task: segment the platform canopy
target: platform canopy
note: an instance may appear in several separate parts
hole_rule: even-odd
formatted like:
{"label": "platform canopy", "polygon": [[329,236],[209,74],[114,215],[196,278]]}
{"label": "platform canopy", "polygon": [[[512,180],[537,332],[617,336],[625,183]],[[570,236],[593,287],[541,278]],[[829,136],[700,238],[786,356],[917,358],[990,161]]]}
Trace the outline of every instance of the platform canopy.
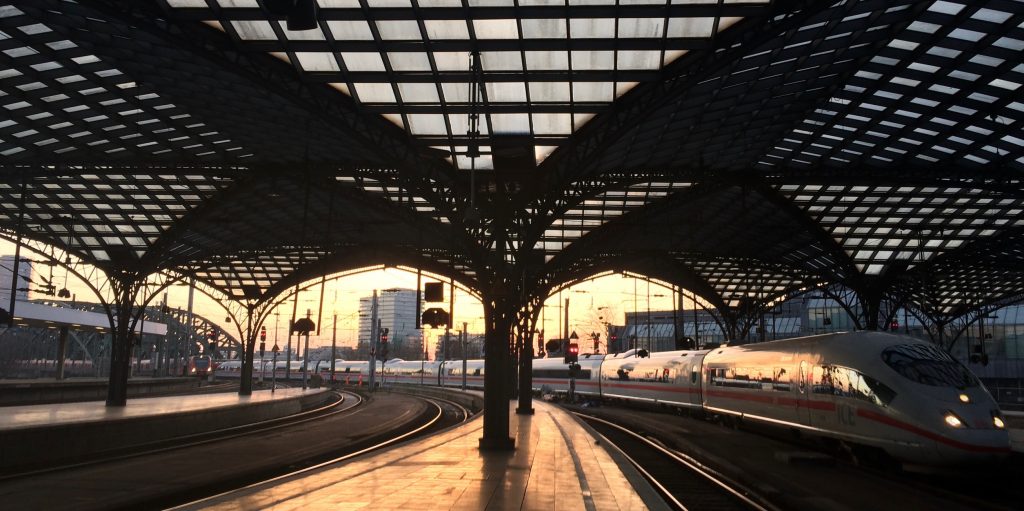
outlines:
{"label": "platform canopy", "polygon": [[177,268],[237,298],[270,297],[305,277],[377,263],[405,264],[447,274],[483,291],[482,278],[502,262],[544,290],[603,271],[636,271],[692,289],[723,310],[756,306],[828,283],[911,307],[941,321],[1024,298],[1024,94],[1024,5],[1020,1],[452,0],[146,0],[0,2],[0,224],[7,234],[22,232],[108,270],[147,272]]}

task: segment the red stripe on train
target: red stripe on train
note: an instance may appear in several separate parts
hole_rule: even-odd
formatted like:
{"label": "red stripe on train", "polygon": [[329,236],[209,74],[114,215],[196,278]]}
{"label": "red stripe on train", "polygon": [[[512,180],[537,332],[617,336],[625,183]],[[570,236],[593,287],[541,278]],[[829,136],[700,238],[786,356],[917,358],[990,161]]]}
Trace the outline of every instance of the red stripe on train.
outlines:
{"label": "red stripe on train", "polygon": [[780,396],[768,396],[756,394],[749,394],[741,392],[712,389],[709,389],[704,392],[708,396],[747,401],[787,406],[800,407],[811,409],[830,411],[834,411],[836,407],[835,403],[824,401],[805,399],[797,399]]}

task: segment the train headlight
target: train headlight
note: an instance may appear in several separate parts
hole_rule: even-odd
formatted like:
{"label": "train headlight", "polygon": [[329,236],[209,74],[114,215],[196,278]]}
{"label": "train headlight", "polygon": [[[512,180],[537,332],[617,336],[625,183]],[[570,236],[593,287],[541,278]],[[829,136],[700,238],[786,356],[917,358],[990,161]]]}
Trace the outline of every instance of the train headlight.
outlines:
{"label": "train headlight", "polygon": [[997,414],[994,411],[992,416],[993,420],[993,425],[998,429],[1004,429],[1005,427],[1005,423],[1001,417]]}
{"label": "train headlight", "polygon": [[964,421],[952,412],[947,411],[944,417],[944,420],[947,425],[953,428],[961,428],[965,427]]}
{"label": "train headlight", "polygon": [[959,400],[963,403],[970,403],[970,398],[967,394],[963,393],[959,394]]}

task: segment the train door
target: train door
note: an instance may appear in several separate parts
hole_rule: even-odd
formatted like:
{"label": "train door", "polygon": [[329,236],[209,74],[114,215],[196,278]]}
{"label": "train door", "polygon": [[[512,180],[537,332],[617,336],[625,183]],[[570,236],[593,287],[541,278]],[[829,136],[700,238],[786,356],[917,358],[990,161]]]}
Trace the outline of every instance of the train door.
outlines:
{"label": "train door", "polygon": [[685,385],[689,392],[689,402],[693,407],[698,408],[702,406],[701,383],[701,375],[702,365],[700,357],[691,361],[689,373],[687,376],[688,380]]}
{"label": "train door", "polygon": [[799,364],[798,379],[796,387],[797,397],[797,421],[802,424],[810,425],[809,395],[812,391],[811,382],[811,369],[807,361],[801,360]]}

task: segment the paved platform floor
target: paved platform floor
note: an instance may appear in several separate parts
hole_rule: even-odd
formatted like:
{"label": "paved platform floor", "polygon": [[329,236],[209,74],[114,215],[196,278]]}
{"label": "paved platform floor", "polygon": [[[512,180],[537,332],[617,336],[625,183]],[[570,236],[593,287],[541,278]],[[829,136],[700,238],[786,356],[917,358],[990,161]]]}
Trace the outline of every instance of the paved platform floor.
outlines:
{"label": "paved platform floor", "polygon": [[517,449],[511,452],[483,452],[478,449],[478,441],[482,434],[482,422],[480,418],[445,432],[382,452],[264,484],[204,501],[186,509],[248,510],[257,509],[294,510],[338,510],[365,509],[377,511],[518,509],[533,510],[641,510],[664,505],[645,482],[625,462],[621,465],[598,443],[593,435],[564,410],[543,402],[535,402],[535,416],[511,414],[511,434],[515,437]]}
{"label": "paved platform floor", "polygon": [[108,407],[101,401],[0,407],[0,431],[75,423],[98,422],[167,414],[173,414],[198,410],[209,410],[297,397],[305,392],[310,393],[326,392],[324,389],[313,389],[304,391],[298,388],[277,389],[273,394],[269,391],[254,391],[251,396],[241,396],[234,392],[129,399],[125,407]]}

